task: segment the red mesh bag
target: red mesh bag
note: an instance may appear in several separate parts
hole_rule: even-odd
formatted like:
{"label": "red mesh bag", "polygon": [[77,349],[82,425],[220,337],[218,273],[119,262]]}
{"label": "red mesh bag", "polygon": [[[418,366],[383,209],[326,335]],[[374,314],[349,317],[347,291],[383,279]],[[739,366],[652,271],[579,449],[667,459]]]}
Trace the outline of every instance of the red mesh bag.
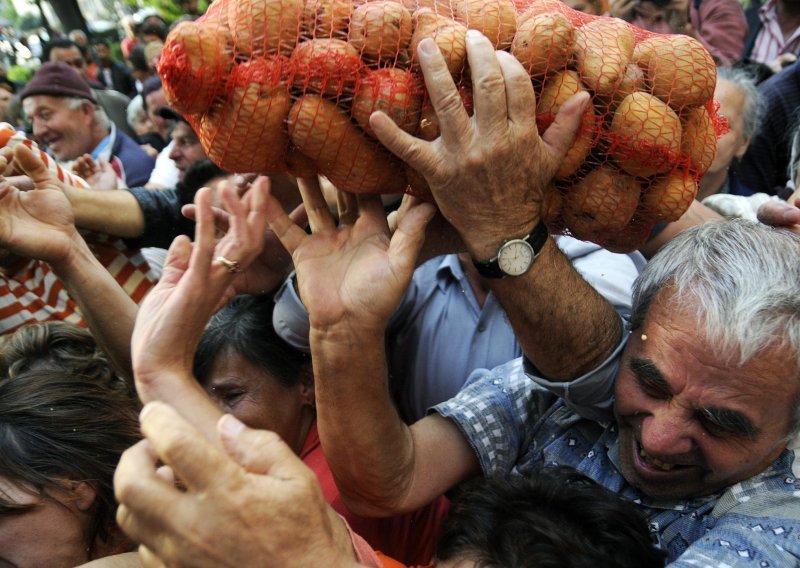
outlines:
{"label": "red mesh bag", "polygon": [[466,29],[479,29],[499,49],[509,50],[529,72],[537,97],[536,119],[540,130],[549,127],[562,104],[576,92],[587,91],[592,95],[576,138],[546,195],[545,219],[552,231],[572,234],[622,252],[640,247],[656,222],[677,220],[693,201],[699,181],[714,159],[717,137],[727,128],[712,100],[717,72],[711,57],[696,39],[678,35],[662,36],[643,31],[617,19],[585,15],[552,0],[217,0],[199,21],[180,24],[168,37],[159,66],[168,102],[193,124],[209,157],[222,168],[237,172],[286,172],[296,175],[324,174],[340,190],[365,193],[393,193],[408,191],[429,196],[424,179],[379,145],[368,124],[369,114],[381,109],[408,133],[430,140],[438,136],[438,123],[427,98],[415,56],[418,41],[428,36],[435,39],[459,88],[468,111],[472,110],[469,75],[466,71]]}

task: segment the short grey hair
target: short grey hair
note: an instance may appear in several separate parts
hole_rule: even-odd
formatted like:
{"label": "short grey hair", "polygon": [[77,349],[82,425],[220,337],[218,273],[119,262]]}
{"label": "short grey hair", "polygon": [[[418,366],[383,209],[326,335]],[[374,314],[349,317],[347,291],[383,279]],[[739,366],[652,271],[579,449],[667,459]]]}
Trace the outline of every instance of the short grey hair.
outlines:
{"label": "short grey hair", "polygon": [[91,104],[94,108],[94,120],[95,124],[105,131],[110,130],[110,121],[105,111],[102,107],[88,99],[80,97],[65,97],[68,110],[76,110],[86,104]]}
{"label": "short grey hair", "polygon": [[[697,311],[698,333],[715,347],[715,356],[731,364],[743,365],[770,346],[786,347],[794,354],[794,369],[786,368],[800,384],[800,235],[742,219],[709,222],[687,229],[668,243],[648,264],[634,285],[631,329],[641,328],[654,297],[667,287],[673,302],[688,303]],[[798,400],[790,434],[800,431],[800,400]]]}
{"label": "short grey hair", "polygon": [[764,105],[763,98],[757,87],[755,77],[749,72],[741,68],[719,67],[717,70],[717,80],[725,80],[734,84],[740,91],[743,95],[745,100],[742,115],[744,123],[743,131],[743,135],[746,139],[755,134],[760,126],[764,111]]}

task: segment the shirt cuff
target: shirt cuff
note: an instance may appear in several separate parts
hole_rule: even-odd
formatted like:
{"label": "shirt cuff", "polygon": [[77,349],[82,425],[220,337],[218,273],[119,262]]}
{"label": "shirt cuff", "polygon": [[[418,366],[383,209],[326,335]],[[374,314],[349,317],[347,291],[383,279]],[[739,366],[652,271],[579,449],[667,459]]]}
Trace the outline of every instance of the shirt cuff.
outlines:
{"label": "shirt cuff", "polygon": [[551,381],[543,377],[530,360],[524,358],[524,371],[530,379],[550,392],[563,399],[569,408],[584,418],[599,422],[607,422],[613,419],[613,409],[615,380],[623,349],[627,343],[630,333],[627,329],[626,323],[623,318],[623,333],[620,341],[614,350],[598,367],[571,381],[565,382]]}
{"label": "shirt cuff", "polygon": [[358,562],[363,565],[372,568],[382,568],[385,566],[376,552],[361,536],[354,532],[347,522],[345,518],[339,515],[340,518],[345,525],[347,531],[350,537],[352,546]]}

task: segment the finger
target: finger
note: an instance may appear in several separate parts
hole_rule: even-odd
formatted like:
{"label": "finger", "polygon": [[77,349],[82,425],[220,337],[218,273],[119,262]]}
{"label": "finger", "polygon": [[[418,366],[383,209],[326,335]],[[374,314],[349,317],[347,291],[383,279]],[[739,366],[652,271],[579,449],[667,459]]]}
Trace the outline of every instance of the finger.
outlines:
{"label": "finger", "polygon": [[289,213],[289,219],[300,227],[308,227],[308,219],[306,211],[304,206],[300,203],[293,211]]}
{"label": "finger", "polygon": [[468,136],[471,129],[471,123],[459,93],[444,59],[435,41],[431,38],[424,38],[418,45],[418,57],[428,91],[429,96],[440,125],[440,134],[445,145],[449,147],[459,147],[464,137]]}
{"label": "finger", "polygon": [[215,245],[215,230],[211,205],[212,192],[210,188],[203,187],[195,195],[195,202],[197,216],[195,228],[195,236],[189,263],[193,277],[205,282],[210,274]]}
{"label": "finger", "polygon": [[355,195],[349,192],[337,190],[337,205],[339,221],[339,226],[353,225],[357,221],[359,214],[358,201]]}
{"label": "finger", "polygon": [[437,212],[434,205],[419,200],[411,205],[405,215],[399,219],[397,228],[392,237],[389,248],[389,254],[400,270],[410,275],[414,269],[416,261],[425,239],[425,227]]}
{"label": "finger", "polygon": [[39,156],[26,146],[22,144],[18,144],[14,149],[14,159],[23,172],[33,180],[36,189],[42,189],[50,186],[52,181],[52,177],[50,172],[44,163],[40,156]]}
{"label": "finger", "polygon": [[376,222],[381,226],[385,233],[388,234],[388,224],[386,219],[386,215],[380,195],[364,194],[358,194],[356,197],[359,214],[359,218],[361,218]]}
{"label": "finger", "polygon": [[150,402],[143,408],[140,418],[142,431],[162,461],[173,469],[174,473],[191,490],[202,490],[222,479],[233,479],[239,468],[216,448],[193,426],[171,406],[160,402]]}
{"label": "finger", "polygon": [[790,228],[797,225],[800,230],[800,210],[796,207],[783,203],[775,202],[768,202],[759,207],[757,214],[757,218],[761,223],[775,227],[779,227]]}
{"label": "finger", "polygon": [[157,468],[156,472],[156,476],[163,480],[165,482],[171,485],[175,485],[176,481],[175,477],[174,472],[171,467],[165,465]]}
{"label": "finger", "polygon": [[218,431],[222,445],[228,455],[250,473],[267,474],[284,479],[293,478],[307,468],[291,449],[276,433],[265,430],[256,430],[248,428],[232,415],[226,414],[221,417],[217,425]]}
{"label": "finger", "polygon": [[518,60],[508,52],[497,50],[496,55],[505,83],[506,104],[508,111],[508,120],[515,124],[525,125],[535,121],[536,99],[530,77]]}
{"label": "finger", "polygon": [[[216,235],[220,237],[229,231],[229,220],[230,214],[226,211],[213,205],[211,208],[213,214],[214,222],[216,229]],[[188,219],[196,221],[196,208],[194,204],[187,204],[181,207],[181,214]]]}
{"label": "finger", "polygon": [[187,236],[183,235],[178,235],[173,241],[169,249],[164,265],[161,278],[156,286],[160,286],[175,285],[179,280],[188,267],[192,249],[191,242]]}
{"label": "finger", "polygon": [[468,30],[466,42],[468,58],[471,72],[475,117],[478,133],[482,135],[487,135],[497,132],[504,132],[507,127],[508,113],[504,79],[498,59],[497,53],[489,40],[477,30]]}
{"label": "finger", "polygon": [[268,224],[286,250],[291,254],[294,252],[299,245],[307,236],[304,230],[299,227],[285,212],[281,203],[271,195],[266,196],[265,211],[265,216]]}
{"label": "finger", "polygon": [[384,112],[376,111],[371,114],[369,122],[377,138],[384,146],[401,160],[406,163],[424,176],[431,174],[438,158],[431,143],[414,137],[404,131],[390,118]]}
{"label": "finger", "polygon": [[581,123],[582,114],[589,100],[589,93],[583,90],[569,98],[560,108],[553,122],[541,137],[553,157],[559,164],[573,143]]}
{"label": "finger", "polygon": [[327,203],[324,198],[317,176],[312,176],[305,178],[298,178],[298,187],[307,213],[310,229],[314,232],[326,230],[334,230],[336,225]]}
{"label": "finger", "polygon": [[140,545],[138,548],[138,554],[139,560],[143,568],[166,568],[166,565],[148,548],[144,545]]}
{"label": "finger", "polygon": [[[130,536],[140,543],[148,540],[149,532],[164,524],[160,517],[181,498],[181,493],[172,485],[167,483],[155,474],[155,467],[158,457],[152,444],[147,440],[142,440],[123,453],[114,474],[114,489],[116,498],[120,505],[116,516],[118,525]],[[153,525],[149,529],[148,524]]]}

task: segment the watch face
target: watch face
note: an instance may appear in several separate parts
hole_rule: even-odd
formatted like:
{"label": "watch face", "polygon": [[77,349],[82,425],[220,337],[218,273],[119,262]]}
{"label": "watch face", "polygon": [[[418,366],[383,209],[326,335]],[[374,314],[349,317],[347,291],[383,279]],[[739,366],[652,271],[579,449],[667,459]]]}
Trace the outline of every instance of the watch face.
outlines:
{"label": "watch face", "polygon": [[532,247],[526,242],[522,240],[517,239],[505,243],[499,252],[497,260],[500,270],[504,273],[510,276],[516,276],[524,274],[530,267],[534,259],[534,255]]}

